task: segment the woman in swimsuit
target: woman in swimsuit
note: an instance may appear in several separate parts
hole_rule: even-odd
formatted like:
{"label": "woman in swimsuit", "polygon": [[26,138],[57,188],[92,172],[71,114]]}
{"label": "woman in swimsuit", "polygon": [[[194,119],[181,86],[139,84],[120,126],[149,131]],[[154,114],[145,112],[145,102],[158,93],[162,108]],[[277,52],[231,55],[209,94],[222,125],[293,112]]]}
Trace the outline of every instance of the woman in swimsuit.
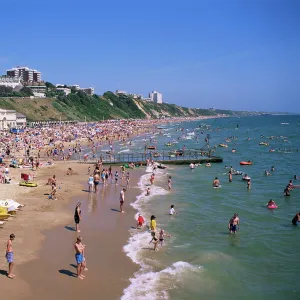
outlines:
{"label": "woman in swimsuit", "polygon": [[81,210],[80,208],[81,204],[82,203],[78,202],[75,209],[74,218],[75,223],[76,227],[76,231],[79,232],[80,232],[79,228],[79,224],[81,219]]}

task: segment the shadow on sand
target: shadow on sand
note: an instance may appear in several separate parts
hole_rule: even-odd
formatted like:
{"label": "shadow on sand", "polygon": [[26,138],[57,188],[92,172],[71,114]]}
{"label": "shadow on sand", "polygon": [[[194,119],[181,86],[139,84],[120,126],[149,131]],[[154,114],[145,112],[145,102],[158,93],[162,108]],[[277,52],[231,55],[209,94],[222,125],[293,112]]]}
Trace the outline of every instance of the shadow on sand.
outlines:
{"label": "shadow on sand", "polygon": [[69,226],[65,226],[64,228],[70,231],[75,231],[77,230],[73,227]]}
{"label": "shadow on sand", "polygon": [[111,211],[118,212],[120,212],[120,210],[111,208]]}
{"label": "shadow on sand", "polygon": [[0,275],[7,276],[8,274],[6,270],[0,270]]}
{"label": "shadow on sand", "polygon": [[64,275],[72,277],[77,277],[76,273],[69,271],[71,270],[62,269],[60,270],[58,270],[58,272]]}

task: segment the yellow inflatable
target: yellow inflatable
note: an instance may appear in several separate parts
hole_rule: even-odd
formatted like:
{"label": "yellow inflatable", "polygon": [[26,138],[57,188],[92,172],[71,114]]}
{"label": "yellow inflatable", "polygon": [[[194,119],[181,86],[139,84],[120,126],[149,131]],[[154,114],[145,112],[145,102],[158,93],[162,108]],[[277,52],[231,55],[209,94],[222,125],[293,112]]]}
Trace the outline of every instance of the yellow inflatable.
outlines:
{"label": "yellow inflatable", "polygon": [[23,181],[19,182],[20,187],[21,186],[32,187],[37,187],[37,183],[32,182],[28,182]]}

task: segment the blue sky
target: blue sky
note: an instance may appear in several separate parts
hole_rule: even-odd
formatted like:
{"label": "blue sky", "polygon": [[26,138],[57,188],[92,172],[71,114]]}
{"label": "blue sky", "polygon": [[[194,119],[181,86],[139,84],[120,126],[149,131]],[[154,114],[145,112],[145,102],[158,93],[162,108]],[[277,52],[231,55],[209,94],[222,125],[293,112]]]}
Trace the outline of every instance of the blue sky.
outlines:
{"label": "blue sky", "polygon": [[190,107],[211,107],[247,110],[284,111],[300,111],[300,0],[239,0],[235,1],[217,0],[87,0],[33,1],[11,0],[1,3],[1,15],[0,72],[17,65],[26,65],[41,71],[44,80],[55,83],[78,84],[84,87],[93,85],[99,95],[106,91],[120,89],[145,95],[153,89],[163,92],[164,101]]}

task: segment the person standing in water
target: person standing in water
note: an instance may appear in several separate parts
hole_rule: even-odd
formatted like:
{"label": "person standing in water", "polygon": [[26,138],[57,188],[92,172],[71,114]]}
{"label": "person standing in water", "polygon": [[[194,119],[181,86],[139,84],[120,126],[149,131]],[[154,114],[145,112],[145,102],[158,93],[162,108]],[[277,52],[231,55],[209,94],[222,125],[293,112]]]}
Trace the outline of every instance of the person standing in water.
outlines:
{"label": "person standing in water", "polygon": [[296,226],[297,226],[298,223],[300,223],[300,212],[296,213],[296,214],[292,220],[292,224]]}
{"label": "person standing in water", "polygon": [[172,237],[169,235],[165,234],[164,230],[162,228],[159,233],[159,241],[161,246],[163,246],[164,240],[165,235],[167,237]]}
{"label": "person standing in water", "polygon": [[251,188],[251,179],[248,179],[247,182],[247,189],[250,190]]}
{"label": "person standing in water", "polygon": [[156,219],[155,221],[156,218],[153,214],[150,219],[150,227],[151,231],[154,231],[155,233],[156,229]]}
{"label": "person standing in water", "polygon": [[94,181],[94,177],[91,175],[89,175],[88,182],[89,192],[91,193],[93,190]]}
{"label": "person standing in water", "polygon": [[237,231],[238,228],[239,230],[239,218],[237,213],[234,213],[233,217],[229,220],[228,226],[228,230],[229,229],[231,234],[233,233],[234,235]]}
{"label": "person standing in water", "polygon": [[168,179],[168,189],[171,190],[171,176],[169,176]]}
{"label": "person standing in water", "polygon": [[13,274],[12,275],[12,271],[14,264],[14,254],[13,250],[12,243],[15,238],[15,236],[14,234],[10,234],[10,237],[8,241],[7,242],[6,251],[6,255],[5,255],[9,268],[8,266],[8,271],[7,276],[8,278],[12,279],[16,276]]}
{"label": "person standing in water", "polygon": [[126,190],[127,189],[123,188],[120,193],[120,212],[123,213],[124,213],[123,208],[123,207],[125,200],[125,194]]}
{"label": "person standing in water", "polygon": [[229,172],[229,176],[228,174],[229,182],[232,182],[232,174],[230,170]]}
{"label": "person standing in water", "polygon": [[78,202],[75,209],[74,218],[75,223],[76,227],[76,232],[80,232],[79,228],[79,224],[81,219],[81,211],[80,206],[81,208],[81,204],[82,203]]}
{"label": "person standing in water", "polygon": [[151,240],[149,243],[149,245],[152,241],[154,245],[153,251],[154,249],[154,251],[159,250],[157,248],[158,240],[155,235],[155,232],[151,232],[152,239]]}

